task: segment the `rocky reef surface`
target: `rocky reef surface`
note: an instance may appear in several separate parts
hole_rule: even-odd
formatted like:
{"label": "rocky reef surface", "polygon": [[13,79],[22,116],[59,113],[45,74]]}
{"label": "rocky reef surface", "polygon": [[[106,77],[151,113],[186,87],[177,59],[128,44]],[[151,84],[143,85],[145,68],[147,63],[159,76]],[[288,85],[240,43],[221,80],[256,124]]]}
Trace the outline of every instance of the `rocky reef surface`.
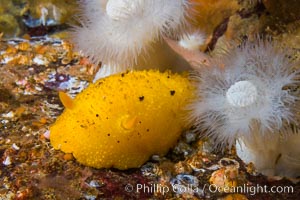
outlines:
{"label": "rocky reef surface", "polygon": [[[65,31],[67,22],[73,19],[72,15],[76,9],[75,1],[45,1],[12,1],[0,0],[0,30],[1,34],[0,51],[0,192],[0,199],[139,199],[283,199],[297,199],[300,195],[300,182],[279,177],[267,177],[257,173],[252,165],[245,165],[237,156],[234,150],[222,152],[214,151],[209,140],[201,139],[190,131],[184,132],[177,145],[164,157],[154,156],[140,168],[123,171],[112,169],[95,169],[78,164],[71,154],[65,154],[52,148],[49,141],[49,127],[62,112],[63,107],[58,97],[58,91],[63,90],[74,96],[84,89],[92,80],[99,67],[92,64],[78,52],[73,49],[73,44],[66,40],[67,35]],[[205,32],[207,40],[200,50],[213,55],[226,48],[227,42],[238,38],[252,40],[257,34],[268,35],[293,50],[292,58],[299,61],[300,43],[300,20],[299,16],[300,4],[295,0],[264,0],[260,1],[232,0],[217,1],[211,0],[193,0],[199,2],[199,14],[195,25]],[[237,186],[244,187],[239,191],[228,191],[227,188],[237,188]],[[212,22],[204,24],[204,20]],[[263,191],[260,187],[268,189]]]}

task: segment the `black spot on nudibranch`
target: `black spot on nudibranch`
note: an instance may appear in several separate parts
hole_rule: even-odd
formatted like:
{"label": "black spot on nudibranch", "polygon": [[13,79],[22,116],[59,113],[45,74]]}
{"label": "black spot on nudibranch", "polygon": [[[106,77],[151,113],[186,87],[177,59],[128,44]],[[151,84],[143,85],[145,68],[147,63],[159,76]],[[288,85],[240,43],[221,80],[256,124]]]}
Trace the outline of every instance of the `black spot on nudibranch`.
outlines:
{"label": "black spot on nudibranch", "polygon": [[175,92],[175,90],[171,90],[170,92],[171,96],[174,96]]}
{"label": "black spot on nudibranch", "polygon": [[120,141],[117,141],[117,143],[120,143]]}
{"label": "black spot on nudibranch", "polygon": [[110,136],[110,134],[107,134],[107,136]]}
{"label": "black spot on nudibranch", "polygon": [[99,117],[99,114],[96,114],[96,117]]}
{"label": "black spot on nudibranch", "polygon": [[145,130],[148,132],[149,132],[149,129]]}
{"label": "black spot on nudibranch", "polygon": [[81,128],[86,128],[88,127],[84,125],[80,125]]}
{"label": "black spot on nudibranch", "polygon": [[144,99],[144,96],[140,96],[139,99],[141,101],[145,100]]}

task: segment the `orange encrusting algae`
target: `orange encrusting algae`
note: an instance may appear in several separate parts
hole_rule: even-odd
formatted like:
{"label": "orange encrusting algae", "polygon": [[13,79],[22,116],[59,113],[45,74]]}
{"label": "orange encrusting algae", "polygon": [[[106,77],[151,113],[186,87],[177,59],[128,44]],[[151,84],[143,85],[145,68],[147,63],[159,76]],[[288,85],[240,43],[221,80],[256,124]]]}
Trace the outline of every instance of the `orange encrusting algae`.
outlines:
{"label": "orange encrusting algae", "polygon": [[[115,75],[102,79],[91,85],[73,100],[73,106],[71,109],[67,107],[64,112],[50,128],[50,137],[51,143],[55,149],[59,149],[67,153],[72,153],[77,161],[85,165],[97,168],[112,168],[125,169],[138,167],[148,160],[150,156],[154,154],[163,155],[175,144],[181,133],[187,125],[183,117],[186,113],[185,107],[194,95],[194,87],[185,75],[172,74],[171,72],[162,73],[157,71],[134,71]],[[63,102],[67,98],[62,98]]]}
{"label": "orange encrusting algae", "polygon": [[192,24],[206,34],[207,37],[210,37],[217,26],[218,26],[222,23],[224,19],[228,18],[236,12],[238,11],[239,7],[239,5],[237,1],[227,0],[190,0],[190,2],[193,6],[190,9],[191,20],[190,20]]}

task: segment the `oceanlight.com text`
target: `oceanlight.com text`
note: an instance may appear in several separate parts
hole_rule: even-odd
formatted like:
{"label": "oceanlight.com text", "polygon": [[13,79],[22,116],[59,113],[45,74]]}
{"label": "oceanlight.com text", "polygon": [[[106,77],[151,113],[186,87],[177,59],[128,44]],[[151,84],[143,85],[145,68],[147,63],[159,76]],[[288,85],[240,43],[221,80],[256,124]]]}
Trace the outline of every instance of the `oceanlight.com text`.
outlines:
{"label": "oceanlight.com text", "polygon": [[[261,185],[257,184],[255,185],[251,185],[245,184],[240,186],[232,187],[229,186],[219,187],[213,184],[209,185],[208,184],[208,188],[210,192],[214,193],[218,192],[233,193],[237,193],[254,195],[260,193],[294,193],[294,189],[293,186],[273,186]],[[203,188],[207,187],[205,184]]]}

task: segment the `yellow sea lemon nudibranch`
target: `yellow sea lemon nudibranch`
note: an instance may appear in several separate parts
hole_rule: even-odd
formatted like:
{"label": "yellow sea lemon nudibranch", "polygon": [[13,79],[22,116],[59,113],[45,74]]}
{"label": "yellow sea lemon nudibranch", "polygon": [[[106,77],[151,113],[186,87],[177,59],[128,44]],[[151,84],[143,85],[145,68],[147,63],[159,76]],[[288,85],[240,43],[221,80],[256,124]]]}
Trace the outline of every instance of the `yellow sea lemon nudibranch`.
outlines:
{"label": "yellow sea lemon nudibranch", "polygon": [[183,117],[186,113],[185,107],[194,95],[194,87],[186,76],[167,72],[163,73],[156,71],[135,71],[115,75],[99,80],[95,83],[90,85],[86,90],[76,96],[72,103],[63,95],[60,94],[62,101],[68,100],[63,105],[73,105],[66,107],[64,112],[50,128],[50,140],[52,145],[55,149],[59,149],[67,153],[72,153],[77,161],[85,165],[97,168],[112,168],[125,169],[138,167],[148,160],[150,156],[154,154],[163,155],[175,144],[181,133],[187,125]]}

